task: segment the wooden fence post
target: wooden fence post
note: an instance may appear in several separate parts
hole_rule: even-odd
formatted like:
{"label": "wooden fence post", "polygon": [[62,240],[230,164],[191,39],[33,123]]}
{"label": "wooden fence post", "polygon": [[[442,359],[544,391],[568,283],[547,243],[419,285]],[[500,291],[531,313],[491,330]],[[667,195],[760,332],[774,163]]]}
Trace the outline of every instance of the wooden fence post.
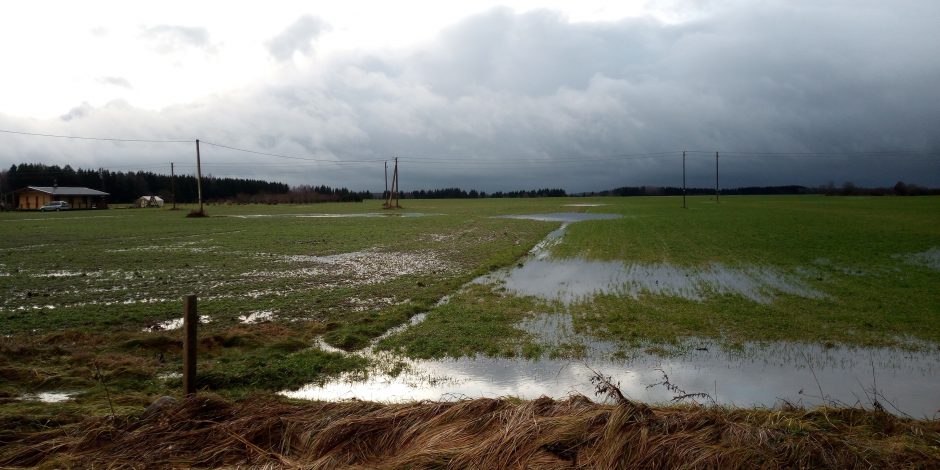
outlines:
{"label": "wooden fence post", "polygon": [[197,313],[197,295],[188,295],[184,297],[184,306],[183,327],[184,331],[183,354],[183,386],[185,395],[192,395],[196,393],[196,373],[197,331],[198,316]]}

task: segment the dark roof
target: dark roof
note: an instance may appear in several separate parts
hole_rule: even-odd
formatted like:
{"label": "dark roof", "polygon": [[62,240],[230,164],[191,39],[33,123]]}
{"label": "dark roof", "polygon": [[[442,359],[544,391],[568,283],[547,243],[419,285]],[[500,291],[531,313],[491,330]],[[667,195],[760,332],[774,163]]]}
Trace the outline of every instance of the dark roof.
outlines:
{"label": "dark roof", "polygon": [[108,196],[108,193],[84,187],[49,187],[29,186],[23,190],[29,189],[53,195],[54,196]]}

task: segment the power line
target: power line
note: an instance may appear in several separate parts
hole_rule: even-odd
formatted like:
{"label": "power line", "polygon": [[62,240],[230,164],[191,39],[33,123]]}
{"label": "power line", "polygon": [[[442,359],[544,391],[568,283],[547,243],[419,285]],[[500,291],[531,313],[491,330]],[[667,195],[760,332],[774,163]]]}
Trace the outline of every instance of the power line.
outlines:
{"label": "power line", "polygon": [[200,142],[204,144],[227,149],[242,152],[279,158],[329,163],[372,163],[384,161],[386,159],[356,160],[341,160],[321,159],[309,157],[303,157],[284,155],[258,151],[235,147],[201,140]]}
{"label": "power line", "polygon": [[59,138],[83,140],[102,141],[127,142],[158,143],[190,143],[195,142],[192,140],[162,140],[140,139],[109,138],[101,137],[77,136],[60,135],[54,134],[34,133],[1,129],[0,132],[4,133],[13,134],[44,137]]}

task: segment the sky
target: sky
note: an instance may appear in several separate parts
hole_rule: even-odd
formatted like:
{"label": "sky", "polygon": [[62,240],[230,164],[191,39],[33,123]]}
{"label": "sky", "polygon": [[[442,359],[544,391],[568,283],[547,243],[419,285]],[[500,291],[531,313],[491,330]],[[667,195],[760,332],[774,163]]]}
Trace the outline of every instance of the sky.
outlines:
{"label": "sky", "polygon": [[715,151],[719,152],[720,186],[857,184],[863,186],[891,186],[897,181],[940,187],[940,1],[828,0],[478,1],[315,2],[311,1],[221,2],[38,1],[11,4],[0,20],[0,130],[25,133],[170,142],[140,142],[69,139],[0,132],[0,168],[24,162],[168,173],[172,161],[180,173],[195,172],[195,139],[199,139],[204,174],[382,191],[385,163],[398,157],[402,190],[458,187],[488,191],[557,187],[576,192],[645,185],[681,186],[683,149],[689,186],[715,185]]}

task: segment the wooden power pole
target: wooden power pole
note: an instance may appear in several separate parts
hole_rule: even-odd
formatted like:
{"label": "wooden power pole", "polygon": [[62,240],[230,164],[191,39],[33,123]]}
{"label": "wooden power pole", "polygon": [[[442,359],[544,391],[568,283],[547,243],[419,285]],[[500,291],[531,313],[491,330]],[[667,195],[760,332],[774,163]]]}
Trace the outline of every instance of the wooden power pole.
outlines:
{"label": "wooden power pole", "polygon": [[388,170],[387,165],[388,161],[387,160],[384,162],[385,172],[385,192],[383,193],[383,197],[388,197]]}
{"label": "wooden power pole", "polygon": [[197,169],[197,193],[199,205],[199,213],[202,214],[203,212],[203,204],[201,184],[201,170],[200,147],[200,143],[199,139],[196,139],[196,147]]}
{"label": "wooden power pole", "polygon": [[391,187],[386,201],[383,206],[385,209],[400,208],[399,201],[398,164],[398,159],[396,156],[395,160]]}
{"label": "wooden power pole", "polygon": [[715,164],[716,174],[715,193],[716,203],[720,203],[719,198],[719,168],[718,163],[719,157],[719,153],[717,150],[715,153]]}
{"label": "wooden power pole", "polygon": [[197,327],[198,323],[197,304],[197,295],[186,295],[184,298],[184,307],[183,328],[184,332],[183,353],[183,386],[185,395],[192,395],[196,393],[197,345]]}
{"label": "wooden power pole", "polygon": [[683,197],[683,208],[687,208],[686,199],[686,151],[682,151],[682,160],[683,182],[683,189],[682,193]]}
{"label": "wooden power pole", "polygon": [[176,211],[176,196],[175,175],[174,164],[175,163],[171,162],[171,183],[172,205],[173,203],[172,209]]}

